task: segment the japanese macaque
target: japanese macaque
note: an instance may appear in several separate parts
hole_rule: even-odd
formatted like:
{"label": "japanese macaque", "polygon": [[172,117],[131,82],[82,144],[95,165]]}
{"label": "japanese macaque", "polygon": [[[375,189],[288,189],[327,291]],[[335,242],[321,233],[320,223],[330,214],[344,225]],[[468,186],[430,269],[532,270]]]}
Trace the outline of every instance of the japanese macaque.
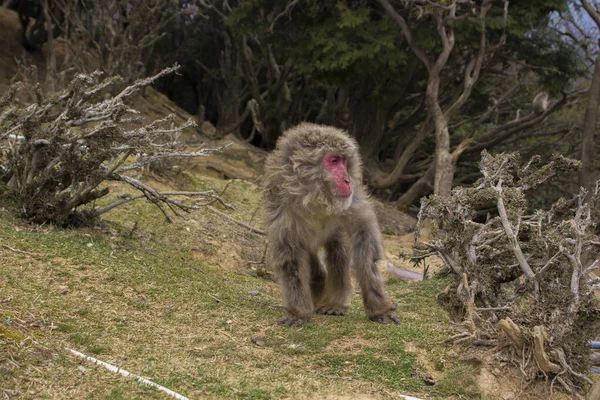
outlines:
{"label": "japanese macaque", "polygon": [[[361,162],[357,143],[344,132],[336,128],[308,123],[303,123],[286,131],[277,141],[276,148],[266,161],[264,199],[269,245],[267,264],[277,272],[288,316],[278,322],[284,326],[308,322],[314,312],[329,315],[343,315],[349,308],[352,291],[350,268],[351,261],[361,290],[365,311],[370,319],[379,323],[400,322],[391,312],[398,306],[389,299],[384,289],[384,283],[376,263],[384,261],[381,235],[374,211],[362,184]],[[322,265],[317,254],[320,249],[325,250],[325,266]]]}
{"label": "japanese macaque", "polygon": [[545,92],[540,92],[540,93],[536,95],[532,103],[534,113],[537,115],[541,115],[542,114],[547,110],[549,103],[549,97],[547,93]]}
{"label": "japanese macaque", "polygon": [[499,115],[498,101],[495,97],[491,96],[487,99],[490,103],[489,110],[492,110],[493,120],[496,125],[498,123]]}

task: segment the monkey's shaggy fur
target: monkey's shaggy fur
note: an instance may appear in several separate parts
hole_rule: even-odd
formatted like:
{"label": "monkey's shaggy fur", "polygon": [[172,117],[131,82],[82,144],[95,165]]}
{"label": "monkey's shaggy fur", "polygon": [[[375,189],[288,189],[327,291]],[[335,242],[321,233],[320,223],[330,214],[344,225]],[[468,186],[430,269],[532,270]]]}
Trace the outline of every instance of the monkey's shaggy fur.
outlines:
{"label": "monkey's shaggy fur", "polygon": [[[267,201],[267,210],[268,218],[271,210],[277,214],[282,207],[292,207],[297,210],[304,209],[329,215],[338,214],[345,211],[335,200],[333,196],[333,191],[335,183],[332,177],[321,168],[323,157],[328,153],[336,153],[341,156],[348,159],[348,170],[353,182],[362,182],[361,162],[358,151],[358,146],[355,140],[336,128],[305,123],[289,130],[279,139],[275,150],[268,159],[266,165],[267,177],[265,186]],[[276,210],[270,207],[276,205]]]}
{"label": "monkey's shaggy fur", "polygon": [[[332,315],[343,315],[348,308],[352,291],[349,273],[349,265],[351,260],[361,288],[365,310],[371,319],[380,322],[400,322],[391,313],[397,306],[389,300],[384,290],[383,281],[375,263],[384,258],[380,232],[374,212],[362,184],[361,162],[356,141],[336,128],[307,123],[303,123],[285,132],[278,141],[275,150],[267,160],[265,171],[265,211],[270,247],[268,263],[278,273],[286,307],[290,316],[281,322],[286,325],[308,321],[314,311]],[[336,180],[323,166],[323,159],[327,153],[333,153],[347,160],[347,173],[354,189],[350,197],[336,196]],[[322,266],[317,255],[320,248],[324,248],[326,253],[326,271]]]}

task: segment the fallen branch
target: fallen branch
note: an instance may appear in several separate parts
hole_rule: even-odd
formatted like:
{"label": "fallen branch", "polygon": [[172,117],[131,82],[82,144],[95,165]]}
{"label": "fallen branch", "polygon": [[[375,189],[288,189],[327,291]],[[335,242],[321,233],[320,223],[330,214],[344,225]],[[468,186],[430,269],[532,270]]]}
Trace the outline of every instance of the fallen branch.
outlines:
{"label": "fallen branch", "polygon": [[219,303],[226,304],[223,300],[220,299],[215,296],[214,296],[209,293],[208,296],[214,300]]}
{"label": "fallen branch", "polygon": [[230,222],[234,223],[251,231],[258,234],[263,235],[267,235],[264,231],[249,225],[243,222],[239,221],[236,220],[224,213],[211,206],[206,207],[215,213],[220,216],[224,218]]}
{"label": "fallen branch", "polygon": [[77,357],[84,360],[103,367],[110,371],[128,378],[132,378],[142,383],[155,388],[179,400],[189,400],[188,398],[167,388],[149,380],[138,375],[129,372],[125,370],[84,354],[74,350],[68,348],[64,348],[70,352]]}
{"label": "fallen branch", "polygon": [[30,252],[17,249],[16,249],[4,244],[2,244],[2,248],[3,247],[9,250],[19,254],[30,255],[35,255],[35,253]]}

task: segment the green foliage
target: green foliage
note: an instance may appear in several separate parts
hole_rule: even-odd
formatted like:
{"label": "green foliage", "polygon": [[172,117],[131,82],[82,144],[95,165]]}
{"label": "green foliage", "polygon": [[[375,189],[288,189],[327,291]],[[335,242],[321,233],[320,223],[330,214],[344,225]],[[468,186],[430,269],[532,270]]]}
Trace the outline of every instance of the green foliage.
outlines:
{"label": "green foliage", "polygon": [[[273,1],[255,0],[243,3],[228,19],[228,24],[238,32],[251,32],[259,35],[277,47],[279,55],[283,55],[284,63],[292,66],[299,72],[310,76],[318,81],[345,86],[353,86],[361,80],[368,79],[372,83],[370,91],[374,93],[385,90],[388,96],[401,81],[388,79],[391,75],[400,76],[405,72],[407,61],[411,55],[405,51],[396,25],[388,18],[381,18],[376,8],[369,6],[350,7],[346,2],[327,0],[329,1],[307,0],[300,1],[292,11],[290,18],[285,17],[276,25],[276,29],[270,34],[270,21],[261,17],[262,10],[272,6]],[[277,1],[271,15],[276,15],[282,11],[287,2]]]}
{"label": "green foliage", "polygon": [[[401,91],[410,61],[415,59],[396,23],[377,4],[360,2],[301,0],[290,10],[286,10],[287,1],[252,0],[242,3],[227,19],[228,25],[236,32],[256,35],[275,46],[281,62],[322,84],[345,87],[358,93],[379,98],[394,98]],[[502,6],[495,4],[486,17],[487,48],[495,47],[495,57],[524,60],[540,78],[540,82],[550,92],[555,94],[564,89],[572,77],[582,76],[585,65],[575,48],[561,39],[555,30],[549,28],[550,16],[567,9],[567,0],[537,1],[511,3],[506,20]],[[451,22],[455,32],[456,44],[443,74],[447,92],[461,88],[465,63],[479,50],[481,22],[476,16]],[[442,50],[434,19],[430,14],[435,9],[426,7],[418,11],[396,1],[394,6],[403,13],[412,32],[415,43],[433,61]],[[419,60],[419,67],[413,79],[413,91],[424,91],[427,75]],[[497,47],[503,36],[507,37],[505,46]],[[285,12],[284,16],[275,21],[273,17]],[[485,84],[485,70],[480,80]],[[482,105],[482,101],[473,101],[474,105]]]}

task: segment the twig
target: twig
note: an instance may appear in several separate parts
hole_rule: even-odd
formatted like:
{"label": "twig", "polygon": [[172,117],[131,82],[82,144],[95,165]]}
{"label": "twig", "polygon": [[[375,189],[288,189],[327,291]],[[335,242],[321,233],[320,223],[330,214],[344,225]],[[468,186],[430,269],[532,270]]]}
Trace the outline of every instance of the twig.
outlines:
{"label": "twig", "polygon": [[300,0],[293,0],[287,4],[283,12],[282,12],[275,17],[272,22],[268,30],[272,33],[275,25],[279,19],[286,15],[290,16],[289,15],[290,12],[293,8],[298,2]]}
{"label": "twig", "polygon": [[228,304],[226,303],[220,299],[214,296],[209,293],[208,292],[208,296],[215,300],[216,302],[224,304]]}
{"label": "twig", "polygon": [[[157,254],[153,252],[142,247],[136,248],[132,246],[123,246],[133,250],[135,250],[144,252],[165,262],[168,262],[175,258],[174,256],[172,257],[164,257]],[[200,273],[205,274],[205,271],[187,262],[182,258],[184,257],[178,257],[180,262],[185,266],[195,271]]]}
{"label": "twig", "polygon": [[[197,151],[189,152],[168,152],[160,153],[145,157],[142,157],[141,161],[135,163],[118,169],[116,172],[119,173],[125,172],[131,170],[138,169],[151,163],[159,161],[163,159],[180,157],[184,158],[195,157],[205,157],[211,155],[212,153],[219,152],[223,150],[231,145],[231,143],[217,148],[211,149],[202,149]],[[191,123],[187,123],[177,128],[182,129],[193,125]]]}
{"label": "twig", "polygon": [[5,244],[2,244],[2,248],[3,247],[7,249],[16,253],[27,255],[36,255],[36,253],[34,253],[17,249],[11,247]]}
{"label": "twig", "polygon": [[475,311],[511,311],[512,309],[511,307],[507,306],[503,307],[498,307],[480,308],[475,308]]}
{"label": "twig", "polygon": [[500,179],[497,185],[492,187],[496,193],[497,207],[503,227],[512,250],[519,263],[521,269],[529,281],[533,282],[535,295],[536,300],[540,298],[540,292],[538,280],[526,259],[523,253],[517,237],[509,220],[507,211],[504,202],[502,187],[502,179]]}
{"label": "twig", "polygon": [[125,370],[84,354],[69,348],[64,349],[70,352],[77,357],[84,360],[103,367],[110,371],[128,378],[132,378],[142,383],[155,388],[179,400],[189,400],[188,398],[165,387],[140,376],[129,372]]}
{"label": "twig", "polygon": [[256,264],[258,265],[265,264],[266,256],[268,247],[268,243],[266,243],[265,246],[262,256],[260,261],[249,261],[246,263],[251,264]]}
{"label": "twig", "polygon": [[581,274],[582,276],[586,276],[593,271],[599,269],[598,262],[599,264],[600,259],[596,259],[591,265],[584,269],[582,273]]}
{"label": "twig", "polygon": [[557,251],[548,261],[537,274],[539,276],[541,276],[554,261],[560,254],[563,254],[559,251]]}
{"label": "twig", "polygon": [[263,235],[267,235],[264,231],[249,225],[243,222],[239,221],[236,220],[224,213],[218,210],[212,206],[208,206],[207,208],[215,213],[220,216],[224,218],[230,222],[234,223],[251,231],[258,234]]}
{"label": "twig", "polygon": [[573,370],[573,368],[567,363],[565,353],[564,355],[564,351],[562,348],[558,348],[554,350],[558,356],[559,360],[559,361],[563,368],[567,370],[573,375],[580,379],[584,380],[591,385],[593,381],[585,375],[577,372]]}
{"label": "twig", "polygon": [[257,213],[261,206],[261,204],[260,202],[253,212],[253,214],[251,216],[249,222],[248,220],[248,224],[251,224],[253,221]]}

